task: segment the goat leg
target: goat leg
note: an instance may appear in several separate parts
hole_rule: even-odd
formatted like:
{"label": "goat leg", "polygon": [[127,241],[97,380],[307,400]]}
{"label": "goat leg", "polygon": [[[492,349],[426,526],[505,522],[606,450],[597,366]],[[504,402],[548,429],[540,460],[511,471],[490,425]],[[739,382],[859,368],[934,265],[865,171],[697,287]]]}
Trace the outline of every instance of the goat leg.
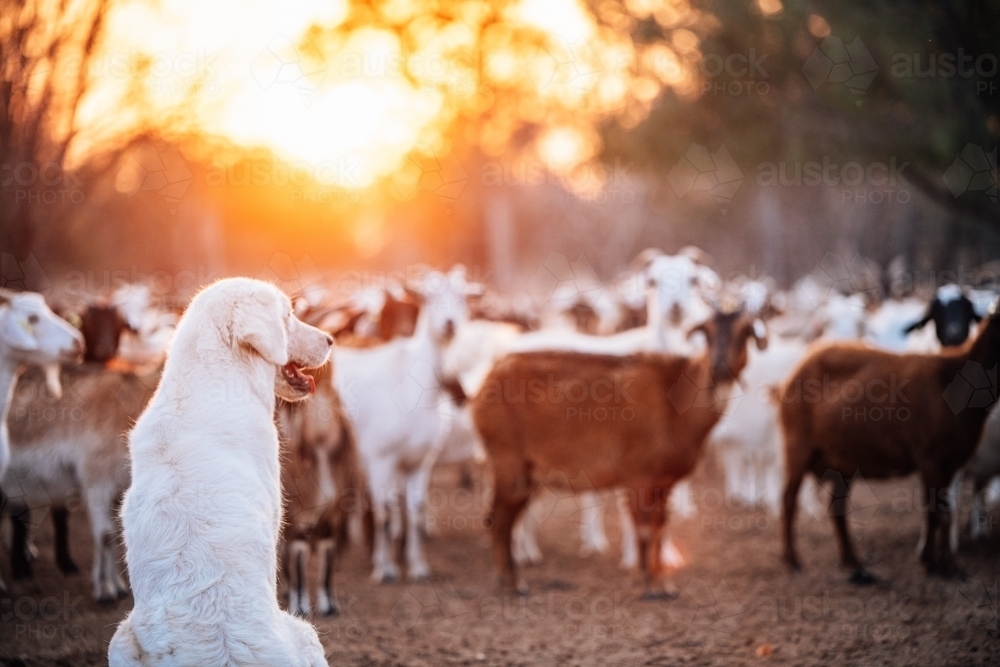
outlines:
{"label": "goat leg", "polygon": [[27,555],[28,531],[28,519],[26,511],[11,517],[13,531],[10,557],[11,561],[12,577],[15,581],[29,579],[33,577],[31,565]]}
{"label": "goat leg", "polygon": [[505,480],[498,474],[495,485],[493,506],[490,519],[492,524],[493,538],[493,551],[495,566],[499,574],[501,586],[504,590],[511,590],[525,596],[528,592],[526,583],[517,579],[516,566],[511,550],[512,530],[517,518],[527,503],[531,494],[524,480]]}
{"label": "goat leg", "polygon": [[318,611],[325,616],[335,616],[340,614],[340,607],[335,588],[335,574],[337,547],[334,539],[323,539],[319,541],[318,548],[320,561],[319,566],[319,571],[321,579],[318,597]]}
{"label": "goat leg", "polygon": [[54,506],[51,510],[51,517],[54,530],[56,561],[60,571],[64,574],[73,574],[78,573],[79,569],[70,555],[68,525],[69,513],[68,509],[62,506]]}
{"label": "goat leg", "polygon": [[966,574],[955,562],[951,548],[949,536],[952,517],[952,505],[956,500],[948,495],[945,506],[938,507],[938,500],[932,496],[928,510],[936,514],[937,522],[937,536],[928,531],[928,542],[933,542],[933,546],[936,557],[936,574],[942,576],[963,579],[967,578]]}
{"label": "goat leg", "polygon": [[785,562],[792,571],[801,571],[801,565],[795,547],[794,525],[798,506],[798,497],[805,469],[794,469],[789,465],[783,497],[782,515],[784,548],[783,558]]}
{"label": "goat leg", "polygon": [[644,587],[641,599],[646,600],[668,599],[675,596],[675,591],[664,586],[661,578],[663,573],[660,558],[662,540],[665,532],[666,514],[666,505],[665,498],[669,496],[669,490],[665,495],[662,489],[633,489],[630,497],[632,514],[636,528],[638,543],[639,561]]}

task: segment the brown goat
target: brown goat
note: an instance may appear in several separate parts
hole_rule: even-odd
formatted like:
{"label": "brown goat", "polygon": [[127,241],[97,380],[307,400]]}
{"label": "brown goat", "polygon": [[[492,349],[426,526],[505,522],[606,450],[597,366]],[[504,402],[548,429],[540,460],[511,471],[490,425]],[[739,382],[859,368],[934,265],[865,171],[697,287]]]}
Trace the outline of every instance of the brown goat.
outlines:
{"label": "brown goat", "polygon": [[[472,403],[473,417],[491,459],[495,477],[492,523],[494,560],[504,586],[515,586],[515,565],[511,553],[511,528],[538,484],[567,487],[575,493],[621,487],[627,489],[638,535],[641,565],[649,594],[662,595],[665,569],[660,562],[660,547],[667,520],[665,503],[673,486],[692,471],[702,456],[707,436],[721,416],[730,387],[747,363],[747,339],[755,337],[760,348],[766,345],[763,330],[746,314],[741,311],[717,315],[696,329],[705,333],[708,344],[706,353],[696,358],[651,354],[624,356],[596,355],[562,351],[517,353],[503,358],[495,365]],[[517,582],[517,591],[526,592],[524,582]]]}
{"label": "brown goat", "polygon": [[[956,351],[935,355],[895,354],[855,344],[836,344],[820,348],[806,357],[780,390],[780,416],[785,442],[787,478],[783,501],[784,557],[790,568],[801,568],[795,548],[793,530],[798,492],[804,475],[811,472],[819,479],[834,482],[831,512],[843,565],[852,568],[851,582],[865,584],[874,580],[857,559],[847,530],[848,496],[853,478],[880,479],[919,473],[928,502],[925,516],[927,537],[919,558],[929,573],[946,575],[957,572],[947,545],[948,503],[942,497],[956,471],[969,459],[977,447],[989,409],[996,399],[996,369],[1000,354],[1000,318],[992,316],[977,338]],[[987,387],[974,391],[972,382],[985,379]]]}
{"label": "brown goat", "polygon": [[332,382],[331,363],[319,368],[308,372],[316,380],[316,393],[311,399],[295,404],[282,404],[278,410],[278,423],[281,434],[282,474],[285,521],[283,531],[284,545],[282,568],[288,588],[289,611],[300,616],[308,615],[310,608],[307,579],[309,555],[318,551],[320,583],[316,609],[324,615],[334,615],[340,612],[334,584],[336,558],[347,545],[348,523],[352,509],[361,509],[367,494],[357,455],[354,436]]}
{"label": "brown goat", "polygon": [[97,303],[87,306],[80,317],[80,330],[85,340],[85,361],[104,363],[109,361],[117,355],[121,336],[124,331],[131,330],[128,324],[116,307],[106,304]]}

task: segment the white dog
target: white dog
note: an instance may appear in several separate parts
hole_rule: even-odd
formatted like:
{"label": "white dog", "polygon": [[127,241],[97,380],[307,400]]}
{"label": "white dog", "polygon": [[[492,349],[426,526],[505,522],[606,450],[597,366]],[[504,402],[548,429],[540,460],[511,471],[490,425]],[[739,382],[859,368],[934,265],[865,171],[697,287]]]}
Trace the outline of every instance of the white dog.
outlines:
{"label": "white dog", "polygon": [[135,599],[134,609],[118,627],[109,647],[110,666],[232,667],[253,665],[283,667],[327,665],[316,631],[310,624],[279,609],[276,591],[276,550],[282,512],[277,433],[274,421],[275,395],[290,401],[303,399],[314,391],[313,380],[298,370],[322,365],[327,359],[334,340],[323,332],[299,321],[292,313],[289,299],[272,284],[240,278],[221,280],[197,294],[179,323],[158,389],[131,434],[132,482],[121,511],[127,564]]}

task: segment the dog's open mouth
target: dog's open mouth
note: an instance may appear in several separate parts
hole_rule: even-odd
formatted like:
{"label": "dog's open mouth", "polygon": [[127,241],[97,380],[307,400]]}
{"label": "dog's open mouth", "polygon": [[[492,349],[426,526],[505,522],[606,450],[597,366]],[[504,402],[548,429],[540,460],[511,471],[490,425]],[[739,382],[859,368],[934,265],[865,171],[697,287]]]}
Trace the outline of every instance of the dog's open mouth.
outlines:
{"label": "dog's open mouth", "polygon": [[311,394],[315,393],[315,381],[312,376],[302,373],[298,364],[294,362],[290,362],[282,366],[282,375],[286,382],[294,389]]}

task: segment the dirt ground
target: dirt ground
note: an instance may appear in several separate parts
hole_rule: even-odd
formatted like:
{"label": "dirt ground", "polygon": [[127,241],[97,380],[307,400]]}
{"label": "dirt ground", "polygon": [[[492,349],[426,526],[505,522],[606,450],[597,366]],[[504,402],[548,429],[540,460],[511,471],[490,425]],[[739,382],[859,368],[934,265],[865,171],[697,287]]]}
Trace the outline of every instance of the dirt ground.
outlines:
{"label": "dirt ground", "polygon": [[[964,545],[960,562],[970,577],[965,581],[927,578],[918,566],[915,548],[919,533],[919,488],[915,480],[870,484],[870,492],[855,493],[850,517],[859,551],[881,582],[865,589],[851,585],[838,565],[830,520],[800,519],[800,548],[805,570],[792,575],[780,564],[778,522],[762,513],[721,506],[720,480],[703,472],[695,479],[694,494],[700,510],[695,518],[674,525],[674,537],[688,564],[674,575],[681,596],[673,600],[643,601],[635,575],[619,570],[617,514],[608,502],[606,518],[612,549],[606,554],[580,558],[576,502],[572,499],[550,500],[551,514],[539,533],[545,563],[525,570],[532,592],[528,598],[501,595],[491,568],[484,494],[460,491],[454,469],[436,472],[430,507],[428,557],[435,574],[431,583],[373,585],[362,547],[352,547],[341,564],[338,582],[343,613],[337,618],[315,618],[331,665],[836,665],[863,667],[882,665],[1000,665],[997,606],[1000,571],[1000,529],[990,542]],[[33,581],[12,583],[0,606],[0,665],[102,665],[116,623],[131,607],[131,599],[103,608],[91,601],[87,573],[63,577],[54,566],[48,520],[36,533],[40,553]],[[89,570],[91,550],[85,516],[73,513],[73,554],[83,570]],[[483,489],[484,472],[477,471],[477,488]],[[989,515],[996,527],[998,512]]]}

